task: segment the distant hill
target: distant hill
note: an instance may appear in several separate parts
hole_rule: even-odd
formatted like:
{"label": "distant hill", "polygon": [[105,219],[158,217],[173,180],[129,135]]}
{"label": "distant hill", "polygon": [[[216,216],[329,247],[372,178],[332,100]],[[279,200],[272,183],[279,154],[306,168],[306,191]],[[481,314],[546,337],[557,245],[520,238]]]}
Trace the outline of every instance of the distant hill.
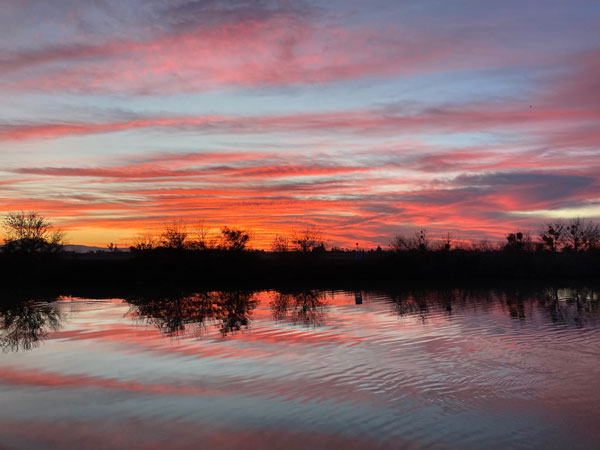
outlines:
{"label": "distant hill", "polygon": [[[110,252],[106,247],[92,246],[80,245],[65,245],[63,250],[78,253],[87,253],[100,251],[103,252]],[[118,248],[118,252],[129,252],[129,248],[124,247],[122,248]]]}
{"label": "distant hill", "polygon": [[[63,246],[64,251],[78,253],[108,252],[109,252],[108,248],[106,247],[93,246],[69,244]],[[126,247],[116,249],[119,252],[130,252],[130,248]],[[0,244],[0,249],[4,248],[4,244]]]}

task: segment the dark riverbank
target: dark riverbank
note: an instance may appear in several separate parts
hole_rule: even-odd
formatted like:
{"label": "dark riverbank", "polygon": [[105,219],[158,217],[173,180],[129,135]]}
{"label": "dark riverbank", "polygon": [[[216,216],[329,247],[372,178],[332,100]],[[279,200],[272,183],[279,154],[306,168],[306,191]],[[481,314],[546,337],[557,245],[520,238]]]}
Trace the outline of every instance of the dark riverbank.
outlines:
{"label": "dark riverbank", "polygon": [[402,252],[355,252],[291,253],[208,251],[172,251],[165,248],[148,252],[132,253],[29,255],[0,254],[0,268],[4,285],[16,287],[50,286],[100,288],[110,286],[121,289],[188,287],[207,289],[225,289],[239,286],[264,289],[308,285],[322,288],[391,285],[410,282],[432,283],[578,280],[597,281],[600,273],[600,252],[508,252],[498,251],[484,252],[474,251]]}

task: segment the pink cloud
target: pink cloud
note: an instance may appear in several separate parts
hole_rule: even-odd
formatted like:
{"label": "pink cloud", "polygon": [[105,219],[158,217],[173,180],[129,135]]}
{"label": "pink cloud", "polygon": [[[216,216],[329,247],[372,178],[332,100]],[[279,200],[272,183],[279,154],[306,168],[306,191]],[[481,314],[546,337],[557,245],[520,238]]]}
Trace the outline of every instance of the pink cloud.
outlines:
{"label": "pink cloud", "polygon": [[21,51],[5,57],[2,63],[4,72],[8,75],[3,87],[12,91],[32,90],[91,91],[126,91],[142,93],[158,92],[205,91],[220,86],[264,86],[328,82],[371,76],[385,76],[418,72],[444,62],[458,67],[464,64],[456,55],[452,56],[458,44],[458,38],[441,41],[413,30],[405,32],[395,29],[349,28],[312,22],[283,15],[274,15],[262,18],[243,18],[225,23],[205,24],[201,27],[185,28],[142,39],[58,46],[30,51]]}
{"label": "pink cloud", "polygon": [[8,124],[0,125],[0,140],[21,140],[104,133],[109,133],[149,128],[162,129],[169,129],[177,131],[222,132],[231,134],[310,131],[365,133],[372,135],[394,135],[413,132],[470,132],[511,126],[520,127],[588,120],[597,117],[597,112],[585,110],[557,109],[546,110],[482,109],[467,109],[460,110],[446,109],[427,111],[412,115],[406,115],[388,109],[253,117],[209,116],[153,117],[118,122],[102,123],[84,123]]}

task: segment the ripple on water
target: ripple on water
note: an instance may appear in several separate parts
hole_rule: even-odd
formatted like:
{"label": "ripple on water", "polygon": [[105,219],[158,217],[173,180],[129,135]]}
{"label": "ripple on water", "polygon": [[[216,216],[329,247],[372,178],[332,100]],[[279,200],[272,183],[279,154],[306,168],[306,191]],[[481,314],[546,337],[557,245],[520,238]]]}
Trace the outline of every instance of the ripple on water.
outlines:
{"label": "ripple on water", "polygon": [[[92,430],[106,417],[121,423],[136,422],[142,429],[152,423],[177,443],[178,423],[187,423],[187,437],[213,439],[200,430],[223,429],[229,432],[231,448],[240,448],[240,434],[247,433],[259,447],[277,430],[284,442],[317,442],[325,448],[352,443],[358,448],[437,448],[593,448],[600,439],[600,390],[600,309],[596,295],[590,291],[546,290],[528,292],[452,289],[420,289],[390,293],[305,291],[301,293],[205,294],[174,299],[94,300],[64,298],[57,302],[38,306],[45,312],[37,315],[25,307],[20,313],[23,330],[4,328],[3,342],[10,342],[9,350],[19,349],[19,339],[27,337],[29,351],[6,351],[0,355],[0,396],[12,409],[0,411],[0,430],[7,430],[11,425],[32,423],[50,427],[71,421]],[[144,438],[134,429],[121,439],[132,448]],[[67,433],[56,442],[70,442]],[[1,314],[18,314],[18,308]]]}

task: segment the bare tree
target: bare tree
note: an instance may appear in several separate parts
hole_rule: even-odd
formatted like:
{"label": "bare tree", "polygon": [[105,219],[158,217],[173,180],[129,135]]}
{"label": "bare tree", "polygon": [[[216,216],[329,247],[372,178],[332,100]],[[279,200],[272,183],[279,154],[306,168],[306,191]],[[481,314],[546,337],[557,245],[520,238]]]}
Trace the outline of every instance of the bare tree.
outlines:
{"label": "bare tree", "polygon": [[46,218],[34,212],[12,212],[7,215],[4,220],[5,236],[5,243],[4,250],[8,252],[36,253],[43,252],[57,252],[61,250],[64,244],[64,233],[60,230],[55,230],[51,222]]}
{"label": "bare tree", "polygon": [[133,240],[133,246],[132,246],[135,250],[142,251],[149,251],[155,248],[159,245],[158,239],[155,236],[148,232],[148,233],[137,235]]}
{"label": "bare tree", "polygon": [[223,241],[223,248],[227,250],[234,251],[241,251],[245,250],[247,245],[251,238],[250,233],[241,229],[236,229],[225,226],[221,228],[222,239]]}
{"label": "bare tree", "polygon": [[408,237],[401,233],[397,233],[394,237],[390,243],[390,246],[392,250],[397,252],[410,250],[412,246],[411,238]]}
{"label": "bare tree", "polygon": [[413,250],[426,251],[430,249],[430,243],[427,231],[426,229],[421,229],[420,231],[415,231],[413,236],[409,237],[401,233],[397,234],[393,239],[390,244],[391,249],[395,251],[404,251]]}
{"label": "bare tree", "polygon": [[580,251],[587,250],[598,247],[600,240],[600,227],[596,223],[579,218],[577,218],[572,220],[566,225],[564,234],[565,244],[565,249],[576,251]]}
{"label": "bare tree", "polygon": [[189,247],[198,250],[209,250],[217,247],[218,241],[218,237],[214,235],[209,228],[205,224],[204,219],[196,223],[192,228],[190,234]]}
{"label": "bare tree", "polygon": [[317,228],[313,227],[308,227],[306,228],[295,232],[292,242],[296,250],[304,252],[310,252],[320,248],[324,248],[324,242],[322,237],[322,233]]}
{"label": "bare tree", "polygon": [[165,226],[161,235],[160,243],[163,247],[182,250],[185,246],[188,235],[187,226],[183,222],[179,221],[173,221]]}
{"label": "bare tree", "polygon": [[271,246],[272,251],[281,253],[289,251],[290,245],[290,239],[288,236],[281,234],[277,234],[272,241]]}

